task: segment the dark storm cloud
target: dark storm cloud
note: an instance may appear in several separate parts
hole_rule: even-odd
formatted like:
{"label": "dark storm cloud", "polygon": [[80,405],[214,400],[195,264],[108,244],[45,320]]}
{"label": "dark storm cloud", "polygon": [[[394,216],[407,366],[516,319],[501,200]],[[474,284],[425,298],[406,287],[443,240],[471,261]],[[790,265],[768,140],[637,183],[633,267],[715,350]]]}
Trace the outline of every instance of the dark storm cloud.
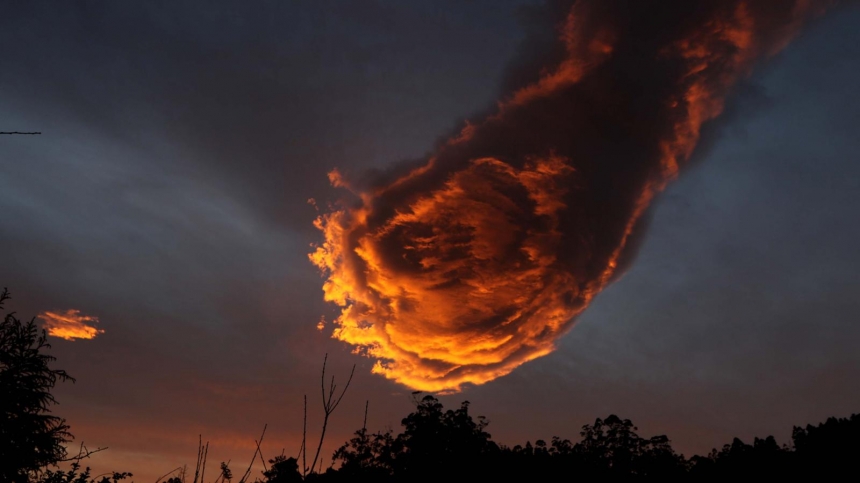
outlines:
{"label": "dark storm cloud", "polygon": [[[860,357],[854,348],[860,339],[856,323],[860,310],[855,292],[860,288],[860,258],[854,247],[860,239],[857,222],[860,205],[857,124],[860,97],[854,86],[860,77],[860,46],[854,26],[860,18],[860,10],[853,8],[822,19],[751,80],[756,94],[735,97],[730,109],[739,115],[722,132],[707,157],[680,177],[657,203],[651,229],[634,264],[623,279],[600,295],[556,353],[511,375],[516,381],[501,410],[525,403],[525,397],[544,401],[571,401],[571,416],[557,416],[574,428],[596,413],[630,413],[639,426],[672,435],[683,451],[703,453],[735,436],[747,439],[773,433],[781,442],[789,439],[791,426],[858,411],[860,392],[852,381],[860,370]],[[545,422],[536,418],[528,420],[548,436],[559,421]],[[564,372],[565,382],[545,387],[546,374]]]}
{"label": "dark storm cloud", "polygon": [[[417,390],[458,391],[466,384],[482,384],[505,375],[526,362],[550,353],[597,293],[628,267],[645,230],[640,221],[654,197],[685,167],[696,150],[702,127],[722,115],[725,99],[758,62],[781,50],[810,18],[823,12],[827,2],[774,1],[765,3],[721,2],[571,2],[547,28],[557,36],[563,53],[536,56],[556,60],[551,65],[522,65],[530,82],[502,98],[494,112],[470,124],[425,159],[352,181],[334,172],[333,184],[347,186],[362,198],[358,205],[336,208],[318,220],[327,240],[310,257],[328,276],[325,299],[343,308],[331,335],[352,344],[378,361],[374,371]],[[528,39],[526,51],[544,42]]]}

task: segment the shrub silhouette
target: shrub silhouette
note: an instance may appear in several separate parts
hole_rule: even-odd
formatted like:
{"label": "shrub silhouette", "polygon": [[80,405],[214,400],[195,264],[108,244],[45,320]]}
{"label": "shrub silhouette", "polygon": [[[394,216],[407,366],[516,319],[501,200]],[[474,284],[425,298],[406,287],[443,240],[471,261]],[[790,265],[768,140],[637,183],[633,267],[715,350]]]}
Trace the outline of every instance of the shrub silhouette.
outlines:
{"label": "shrub silhouette", "polygon": [[[44,352],[51,347],[47,340],[46,331],[37,329],[34,317],[26,322],[19,320],[13,311],[5,315],[0,323],[0,483],[94,483],[110,483],[130,477],[131,473],[113,473],[98,479],[91,477],[89,467],[81,471],[81,461],[100,449],[89,451],[82,445],[77,455],[69,458],[65,446],[74,439],[64,419],[51,414],[51,406],[58,404],[51,391],[57,382],[74,381],[65,371],[48,367],[56,358]],[[71,469],[64,471],[47,468],[61,462],[71,462]],[[0,310],[11,297],[5,288],[0,295]]]}
{"label": "shrub silhouette", "polygon": [[[33,318],[27,322],[20,321],[13,312],[5,315],[0,325],[0,414],[0,481],[13,483],[26,482],[42,468],[64,459],[67,454],[64,444],[70,442],[72,438],[65,420],[50,413],[50,407],[57,403],[50,391],[58,381],[75,380],[64,371],[50,368],[48,364],[54,361],[54,357],[43,352],[50,347],[44,330],[38,331]],[[5,288],[0,296],[0,309],[11,296]]]}
{"label": "shrub silhouette", "polygon": [[417,481],[434,480],[450,473],[452,467],[458,468],[458,477],[484,476],[487,472],[481,467],[498,454],[499,448],[491,439],[490,434],[484,431],[489,422],[481,415],[475,421],[469,413],[469,402],[465,400],[458,409],[445,411],[442,404],[433,396],[428,395],[416,402],[416,410],[402,420],[403,432],[395,437],[391,431],[368,435],[365,428],[358,430],[353,438],[334,453],[333,460],[341,465],[339,472],[342,476],[369,478],[376,480]]}
{"label": "shrub silhouette", "polygon": [[634,475],[646,477],[671,477],[683,473],[684,463],[683,457],[676,454],[672,448],[669,439],[665,436],[657,436],[647,439],[641,437],[634,431],[638,430],[629,419],[622,419],[615,415],[611,415],[604,420],[598,418],[593,425],[585,425],[581,433],[582,442],[573,447],[573,451],[581,456],[582,462],[597,472],[619,475]]}
{"label": "shrub silhouette", "polygon": [[269,461],[270,468],[263,473],[266,482],[271,483],[294,483],[303,481],[296,458],[282,456],[278,456]]}
{"label": "shrub silhouette", "polygon": [[844,473],[857,475],[860,468],[857,463],[857,458],[860,453],[860,415],[855,414],[847,418],[828,418],[827,421],[816,426],[808,425],[804,428],[794,427],[792,436],[795,460],[795,476],[803,476],[809,478],[820,478],[824,476],[834,476]]}
{"label": "shrub silhouette", "polygon": [[564,478],[671,481],[702,481],[755,478],[773,479],[801,475],[818,480],[823,476],[856,473],[855,457],[860,451],[860,416],[839,419],[831,418],[821,425],[794,428],[792,447],[778,445],[773,437],[755,438],[752,445],[737,439],[706,456],[695,456],[689,459],[675,452],[667,436],[641,437],[630,420],[611,415],[582,427],[579,443],[553,436],[551,443],[541,440],[511,447],[497,445],[485,430],[488,423],[482,416],[474,420],[469,413],[469,403],[465,402],[457,410],[446,410],[434,396],[424,396],[416,406],[416,410],[402,420],[403,433],[395,435],[391,430],[369,434],[365,427],[355,432],[355,436],[335,452],[333,460],[341,466],[313,478],[319,481],[379,481],[383,482],[436,481],[444,478],[457,479],[548,481]]}
{"label": "shrub silhouette", "polygon": [[[331,467],[323,473],[301,469],[296,458],[282,455],[268,460],[269,465],[255,481],[267,483],[371,481],[380,482],[420,482],[446,479],[465,480],[543,481],[564,478],[627,480],[718,481],[755,478],[772,480],[786,478],[829,479],[857,473],[856,457],[860,452],[860,415],[829,419],[822,424],[794,428],[791,446],[780,446],[773,437],[755,438],[750,445],[737,438],[707,455],[687,459],[675,452],[667,436],[641,437],[632,421],[612,415],[583,426],[579,443],[553,436],[549,444],[544,439],[510,447],[496,444],[486,430],[490,422],[482,416],[472,417],[468,400],[458,408],[446,410],[436,397],[427,394],[419,400],[414,392],[415,410],[401,420],[402,432],[395,434],[392,430],[369,433],[365,426],[333,454]],[[75,381],[67,372],[49,367],[56,359],[44,352],[50,348],[44,330],[38,330],[33,319],[25,323],[8,312],[0,323],[0,483],[116,483],[131,476],[128,472],[92,477],[89,467],[81,470],[81,461],[100,449],[89,451],[82,445],[77,455],[69,458],[65,447],[73,438],[64,419],[50,413],[57,402],[50,392],[58,381]],[[323,405],[329,415],[343,396],[335,397],[333,380],[327,398],[323,371]],[[233,479],[227,463],[222,463],[217,482],[224,483]],[[208,447],[201,444],[198,449],[198,469],[204,468]],[[184,467],[180,476],[161,481],[165,483],[186,483]],[[72,463],[66,471],[48,468],[61,462]],[[5,289],[0,295],[0,309],[10,297]],[[202,483],[203,474],[195,472],[194,483]],[[250,481],[250,467],[239,483]],[[255,455],[261,457],[262,434]]]}

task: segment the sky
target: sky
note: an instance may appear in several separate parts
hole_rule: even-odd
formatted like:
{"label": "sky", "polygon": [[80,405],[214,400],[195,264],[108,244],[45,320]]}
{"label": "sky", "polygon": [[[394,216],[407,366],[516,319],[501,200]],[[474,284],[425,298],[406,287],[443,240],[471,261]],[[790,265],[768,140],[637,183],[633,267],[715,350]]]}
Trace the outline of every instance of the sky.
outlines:
{"label": "sky", "polygon": [[[326,352],[329,372],[343,380],[356,363],[355,377],[328,430],[325,459],[361,425],[366,400],[369,429],[395,428],[413,405],[411,390],[370,372],[374,360],[351,354],[352,347],[330,337],[330,322],[340,311],[323,300],[321,273],[307,258],[321,235],[312,222],[339,193],[329,185],[329,170],[360,173],[424,156],[471,117],[493,105],[512,80],[512,65],[533,54],[524,39],[544,35],[545,17],[539,1],[397,2],[362,0],[192,4],[66,2],[62,4],[3,2],[0,31],[0,131],[42,131],[42,136],[0,136],[1,284],[13,292],[9,307],[23,317],[72,309],[97,318],[103,333],[91,340],[52,340],[56,364],[78,380],[56,387],[56,414],[66,418],[78,442],[110,448],[92,459],[95,469],[133,471],[136,481],[150,481],[180,465],[194,463],[198,435],[210,442],[210,462],[229,460],[247,465],[264,424],[268,424],[263,455],[294,454],[300,445],[303,395],[308,394],[310,439],[317,437],[321,418],[319,372]],[[487,416],[494,439],[509,445],[556,435],[575,439],[581,426],[612,413],[634,420],[643,435],[667,434],[681,453],[704,453],[731,440],[772,434],[787,443],[791,427],[856,412],[860,404],[858,328],[860,169],[860,93],[860,8],[846,5],[811,23],[784,51],[762,65],[729,97],[726,111],[690,164],[655,202],[636,258],[622,278],[601,292],[551,354],[521,366],[506,376],[440,399],[449,407],[469,399],[474,413]],[[323,315],[329,323],[325,331],[315,327]]]}

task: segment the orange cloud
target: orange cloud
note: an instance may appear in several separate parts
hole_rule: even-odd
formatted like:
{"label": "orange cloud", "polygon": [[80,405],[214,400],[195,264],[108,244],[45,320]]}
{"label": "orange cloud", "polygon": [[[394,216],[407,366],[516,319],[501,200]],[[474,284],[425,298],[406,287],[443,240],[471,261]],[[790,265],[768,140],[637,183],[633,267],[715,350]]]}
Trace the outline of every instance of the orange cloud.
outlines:
{"label": "orange cloud", "polygon": [[71,309],[62,312],[54,312],[46,311],[38,315],[38,318],[42,319],[44,323],[44,327],[50,336],[56,337],[71,341],[77,339],[92,339],[105,331],[94,326],[99,322],[97,317],[93,316],[82,315],[79,310]]}
{"label": "orange cloud", "polygon": [[523,363],[553,352],[557,342],[597,294],[619,275],[632,257],[643,216],[654,198],[692,157],[704,125],[719,116],[734,85],[749,74],[757,60],[777,52],[816,9],[826,3],[809,0],[617,2],[578,0],[560,25],[559,41],[567,55],[498,105],[497,112],[467,126],[420,164],[390,170],[360,184],[333,170],[329,181],[358,195],[358,202],[343,204],[315,220],[325,239],[309,257],[325,274],[324,298],[342,308],[331,336],[355,346],[357,352],[377,360],[373,371],[414,389],[438,392],[458,391],[466,384],[482,384],[507,374]]}

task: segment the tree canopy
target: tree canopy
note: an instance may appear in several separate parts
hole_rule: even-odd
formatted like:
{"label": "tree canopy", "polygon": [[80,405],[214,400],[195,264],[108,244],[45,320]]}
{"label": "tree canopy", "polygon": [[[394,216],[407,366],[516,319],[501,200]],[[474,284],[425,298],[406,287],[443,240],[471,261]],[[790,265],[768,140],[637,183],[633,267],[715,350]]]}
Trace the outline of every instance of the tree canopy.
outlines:
{"label": "tree canopy", "polygon": [[[65,420],[51,413],[51,406],[57,403],[51,391],[58,381],[75,380],[64,371],[50,368],[49,364],[56,358],[44,352],[50,348],[45,331],[37,329],[34,319],[24,322],[20,320],[12,313],[7,313],[0,324],[0,413],[0,481],[15,483],[28,481],[29,477],[44,467],[64,459],[67,454],[65,446],[72,438]],[[0,296],[0,309],[11,296],[5,288]]]}
{"label": "tree canopy", "polygon": [[[74,439],[64,418],[52,414],[51,408],[58,403],[51,392],[57,382],[75,381],[66,371],[49,367],[57,358],[45,352],[51,348],[45,330],[37,328],[34,317],[27,321],[18,320],[13,311],[5,314],[0,325],[0,483],[112,483],[130,477],[130,473],[112,473],[108,476],[92,477],[89,468],[81,469],[81,461],[93,453],[102,450],[88,451],[82,444],[77,455],[69,457],[66,446]],[[0,295],[0,310],[11,297],[5,288]],[[58,470],[55,465],[62,462],[70,463],[70,469]]]}
{"label": "tree canopy", "polygon": [[[416,409],[401,420],[401,432],[390,430],[371,433],[363,426],[352,438],[336,450],[326,471],[312,467],[301,472],[297,457],[281,455],[269,460],[260,478],[251,475],[251,466],[238,482],[288,483],[304,481],[335,482],[358,481],[391,482],[413,482],[453,480],[549,481],[561,478],[694,481],[758,478],[804,478],[817,480],[856,473],[855,457],[860,453],[860,414],[844,418],[830,418],[822,424],[793,428],[791,445],[779,445],[774,437],[755,438],[751,445],[737,438],[705,456],[685,457],[674,450],[667,435],[641,437],[632,421],[613,414],[582,426],[578,442],[553,436],[548,444],[544,439],[511,447],[494,442],[487,430],[490,422],[482,416],[472,417],[468,400],[455,409],[446,409],[435,396],[412,394]],[[57,402],[51,392],[57,382],[75,380],[64,371],[50,367],[56,359],[45,352],[50,348],[45,331],[37,329],[34,319],[25,322],[8,312],[0,323],[0,483],[115,483],[132,475],[128,473],[113,473],[92,477],[88,468],[81,469],[81,460],[91,455],[82,444],[79,454],[68,458],[66,446],[73,439],[65,420],[50,412]],[[325,371],[322,378],[324,408],[328,416],[344,396],[336,397],[333,379],[326,398]],[[222,463],[216,482],[226,483],[234,479],[228,463]],[[199,443],[197,471],[205,470],[207,447]],[[184,467],[179,476],[170,476],[164,483],[186,483]],[[0,295],[0,310],[10,297],[6,289]],[[72,463],[65,472],[54,467],[61,462]],[[195,470],[194,483],[201,483]]]}

